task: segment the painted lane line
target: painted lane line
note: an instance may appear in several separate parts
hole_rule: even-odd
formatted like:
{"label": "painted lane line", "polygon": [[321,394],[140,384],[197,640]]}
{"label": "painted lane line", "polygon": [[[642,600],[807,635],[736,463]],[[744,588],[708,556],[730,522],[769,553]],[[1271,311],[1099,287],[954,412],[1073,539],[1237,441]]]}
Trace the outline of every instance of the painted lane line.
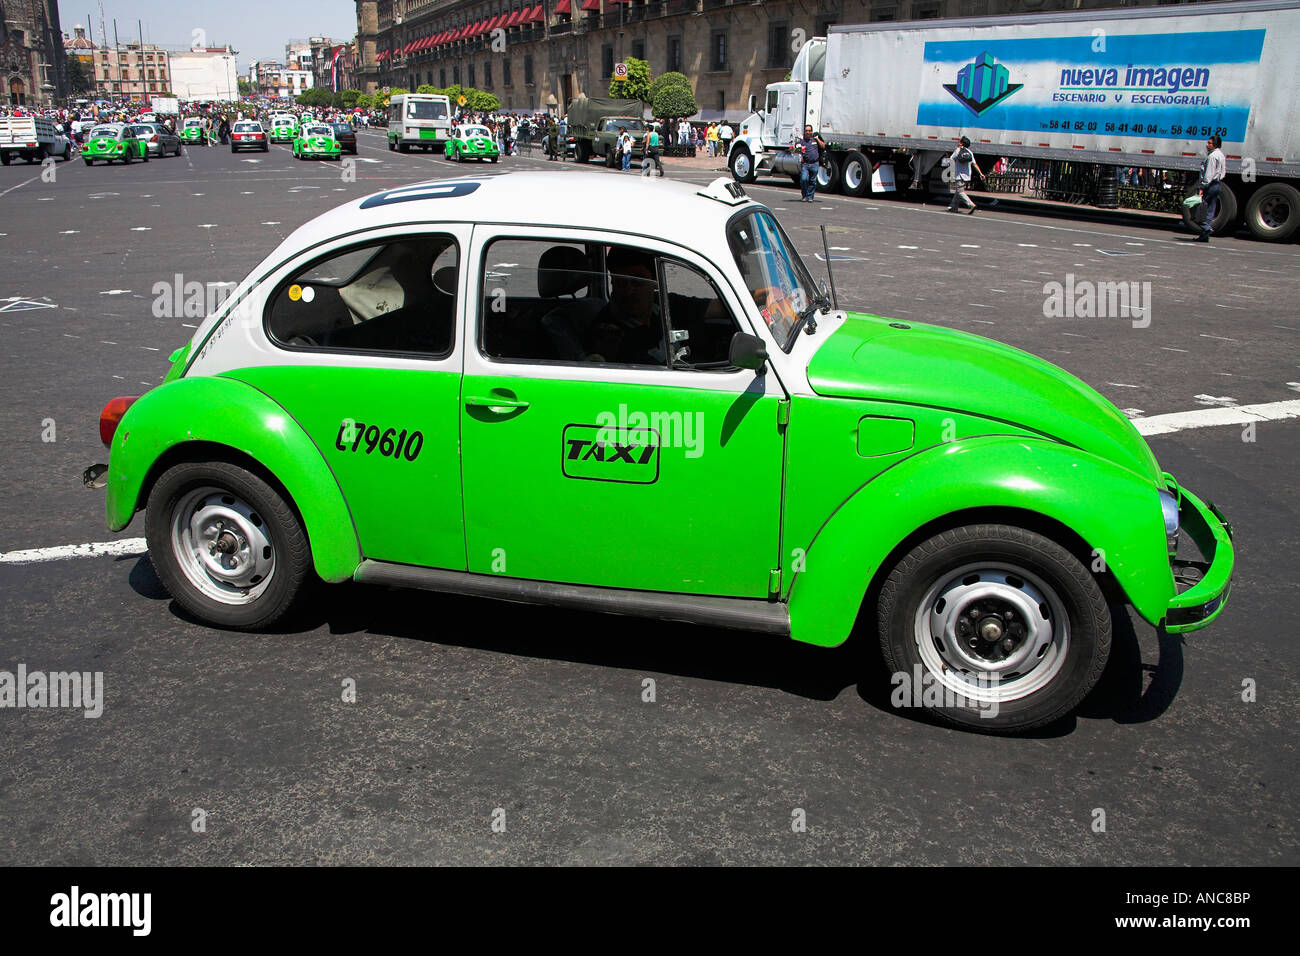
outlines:
{"label": "painted lane line", "polygon": [[4,552],[0,552],[0,564],[12,564],[19,565],[82,557],[117,556],[142,554],[147,551],[146,538],[128,538],[114,541],[68,545]]}
{"label": "painted lane line", "polygon": [[1229,407],[1238,405],[1237,400],[1228,396],[1214,396],[1207,394],[1198,394],[1193,397],[1200,405]]}
{"label": "painted lane line", "polygon": [[1252,422],[1271,421],[1300,418],[1300,400],[1287,401],[1240,406],[1197,410],[1133,419],[1132,422],[1141,435],[1148,436],[1167,434],[1190,429],[1231,425],[1248,424]]}

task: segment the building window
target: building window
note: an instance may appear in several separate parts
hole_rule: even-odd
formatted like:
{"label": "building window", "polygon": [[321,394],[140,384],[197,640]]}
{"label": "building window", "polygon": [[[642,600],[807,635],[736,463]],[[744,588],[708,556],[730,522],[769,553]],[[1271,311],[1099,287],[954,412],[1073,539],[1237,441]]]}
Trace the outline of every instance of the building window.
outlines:
{"label": "building window", "polygon": [[526,85],[534,85],[533,54],[525,54],[524,59],[524,81]]}
{"label": "building window", "polygon": [[446,88],[447,84],[446,79],[446,67],[441,67],[439,71],[439,84],[440,88]]}
{"label": "building window", "polygon": [[680,72],[682,64],[682,35],[673,35],[666,38],[666,72]]}
{"label": "building window", "polygon": [[711,33],[710,44],[710,70],[715,72],[728,71],[728,32],[721,30],[716,30]]}
{"label": "building window", "polygon": [[507,58],[503,58],[502,65],[502,71],[503,85],[506,87],[512,87],[511,59]]}
{"label": "building window", "polygon": [[603,44],[601,48],[601,56],[602,70],[601,75],[602,79],[608,79],[613,75],[614,69],[614,49],[612,44]]}
{"label": "building window", "polygon": [[461,81],[461,73],[459,64],[454,64],[452,73],[453,79],[453,85],[460,85]]}
{"label": "building window", "polygon": [[792,40],[789,21],[777,21],[769,24],[769,34],[767,68],[772,69],[789,69],[792,64],[791,53]]}
{"label": "building window", "polygon": [[940,19],[940,4],[937,2],[921,2],[914,4],[913,11],[914,18],[919,20],[924,19]]}
{"label": "building window", "polygon": [[893,2],[888,4],[874,5],[871,14],[871,22],[894,22],[897,18],[897,7]]}
{"label": "building window", "polygon": [[433,73],[431,69],[426,71],[426,81],[429,85],[433,85]]}
{"label": "building window", "polygon": [[470,63],[467,68],[467,85],[472,88],[476,86],[475,77],[475,64]]}
{"label": "building window", "polygon": [[633,39],[631,46],[631,57],[645,61],[646,57],[646,43],[644,39]]}
{"label": "building window", "polygon": [[719,90],[717,96],[717,109],[721,112],[725,113],[727,107],[726,102],[726,92],[723,90]]}
{"label": "building window", "polygon": [[830,27],[838,22],[834,17],[825,16],[818,18],[815,35],[821,37],[826,37],[829,33]]}
{"label": "building window", "polygon": [[493,85],[491,61],[484,62],[484,86],[492,89]]}

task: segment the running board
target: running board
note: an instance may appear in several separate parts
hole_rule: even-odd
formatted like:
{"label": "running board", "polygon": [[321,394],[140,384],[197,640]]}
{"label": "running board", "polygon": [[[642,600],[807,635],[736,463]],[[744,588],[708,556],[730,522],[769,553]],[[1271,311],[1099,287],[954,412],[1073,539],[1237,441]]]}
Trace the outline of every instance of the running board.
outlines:
{"label": "running board", "polygon": [[440,569],[433,569],[367,559],[361,562],[353,577],[360,582],[482,597],[517,603],[536,604],[753,631],[787,637],[791,636],[788,605],[763,599],[734,598],[556,583]]}

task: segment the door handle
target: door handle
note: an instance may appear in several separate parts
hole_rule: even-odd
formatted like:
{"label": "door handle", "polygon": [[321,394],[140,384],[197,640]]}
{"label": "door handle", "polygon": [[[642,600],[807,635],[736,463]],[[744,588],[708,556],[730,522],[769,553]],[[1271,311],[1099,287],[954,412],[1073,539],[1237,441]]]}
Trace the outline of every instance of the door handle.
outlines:
{"label": "door handle", "polygon": [[466,405],[472,407],[483,407],[500,414],[506,411],[521,410],[529,407],[529,402],[517,399],[494,396],[471,396],[465,398]]}

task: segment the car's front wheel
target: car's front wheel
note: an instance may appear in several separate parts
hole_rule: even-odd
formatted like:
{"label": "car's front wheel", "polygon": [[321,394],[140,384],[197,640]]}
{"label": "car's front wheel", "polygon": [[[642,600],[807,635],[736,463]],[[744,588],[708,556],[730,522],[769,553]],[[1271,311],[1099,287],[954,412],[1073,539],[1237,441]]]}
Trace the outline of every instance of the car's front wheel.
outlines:
{"label": "car's front wheel", "polygon": [[1000,525],[974,525],[943,532],[915,547],[893,569],[882,588],[878,605],[880,641],[886,664],[893,673],[895,705],[922,705],[941,719],[963,727],[997,733],[1020,732],[1055,721],[1072,711],[1099,680],[1111,647],[1111,617],[1099,583],[1079,559],[1051,539],[1024,529]]}
{"label": "car's front wheel", "polygon": [[146,533],[150,556],[161,581],[179,605],[196,617],[220,627],[254,630],[271,624],[289,609],[301,588],[310,566],[310,545],[294,512],[275,489],[257,475],[227,462],[182,463],[167,470],[151,489],[146,512]]}

